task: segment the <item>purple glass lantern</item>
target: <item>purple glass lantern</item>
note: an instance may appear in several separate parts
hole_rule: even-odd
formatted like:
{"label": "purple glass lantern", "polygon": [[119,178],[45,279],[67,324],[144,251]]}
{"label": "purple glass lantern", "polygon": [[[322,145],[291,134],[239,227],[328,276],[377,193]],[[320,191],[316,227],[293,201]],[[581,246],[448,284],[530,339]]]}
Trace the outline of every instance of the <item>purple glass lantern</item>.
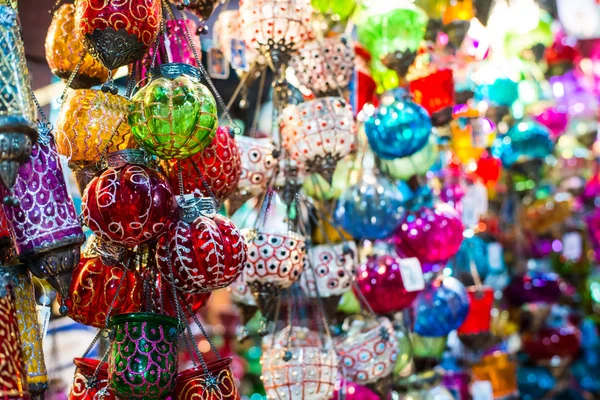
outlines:
{"label": "purple glass lantern", "polygon": [[[33,147],[29,162],[20,167],[12,192],[12,200],[3,206],[17,254],[37,278],[45,278],[58,292],[64,300],[68,295],[72,271],[79,261],[80,251],[79,247],[86,240],[79,222],[73,202],[67,189],[59,157],[56,151],[53,136],[40,136],[40,140]],[[63,304],[60,311],[66,314],[67,310]],[[11,194],[4,190],[3,197]]]}

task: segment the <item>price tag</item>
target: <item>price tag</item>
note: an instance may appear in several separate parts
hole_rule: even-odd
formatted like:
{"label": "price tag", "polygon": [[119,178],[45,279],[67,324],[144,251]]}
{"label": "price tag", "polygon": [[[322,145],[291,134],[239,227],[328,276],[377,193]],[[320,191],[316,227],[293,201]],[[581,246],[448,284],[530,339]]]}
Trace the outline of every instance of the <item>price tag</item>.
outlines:
{"label": "price tag", "polygon": [[208,72],[211,78],[224,80],[229,78],[230,72],[230,67],[223,54],[218,48],[214,47],[209,50],[208,55]]}
{"label": "price tag", "polygon": [[422,269],[418,258],[410,258],[400,259],[399,263],[400,267],[400,271],[405,289],[409,292],[420,291],[425,288],[425,282]]}
{"label": "price tag", "polygon": [[488,202],[487,189],[482,184],[476,183],[468,187],[464,196],[461,200],[462,206],[462,221],[467,226],[473,226],[479,223],[481,216],[487,213],[488,209]]}
{"label": "price tag", "polygon": [[238,39],[231,39],[231,68],[246,71],[250,70],[249,69],[246,53],[246,46],[245,41]]}
{"label": "price tag", "polygon": [[48,306],[37,305],[36,307],[40,333],[43,341],[47,333],[48,326],[51,314],[51,308]]}
{"label": "price tag", "polygon": [[494,400],[493,389],[490,381],[476,381],[472,383],[471,388],[472,400]]}
{"label": "price tag", "polygon": [[568,260],[573,261],[577,261],[581,258],[582,254],[582,240],[581,235],[577,232],[569,232],[564,235],[562,239],[563,249],[563,256]]}
{"label": "price tag", "polygon": [[488,262],[490,267],[490,269],[498,271],[502,270],[503,266],[503,249],[500,243],[492,242],[487,245]]}

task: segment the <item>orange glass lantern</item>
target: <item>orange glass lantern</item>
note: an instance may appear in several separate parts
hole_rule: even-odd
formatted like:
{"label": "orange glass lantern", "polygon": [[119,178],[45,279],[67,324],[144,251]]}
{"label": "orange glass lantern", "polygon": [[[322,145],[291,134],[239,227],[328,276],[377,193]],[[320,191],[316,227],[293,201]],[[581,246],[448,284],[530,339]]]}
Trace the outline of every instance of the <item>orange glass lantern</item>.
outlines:
{"label": "orange glass lantern", "polygon": [[[53,74],[64,80],[68,80],[79,64],[78,71],[70,86],[72,88],[88,88],[105,82],[108,78],[108,70],[99,62],[85,51],[83,43],[75,32],[75,6],[72,4],[63,4],[55,13],[47,34],[45,44],[46,59]],[[80,60],[83,54],[83,61]]]}
{"label": "orange glass lantern", "polygon": [[124,97],[96,90],[83,89],[70,92],[63,104],[57,119],[57,125],[55,130],[57,151],[62,155],[66,156],[70,161],[70,165],[74,170],[82,191],[94,174],[88,176],[89,180],[81,187],[82,182],[76,174],[85,172],[80,170],[98,162],[103,154],[135,147],[135,143],[127,118],[129,111],[130,101]]}
{"label": "orange glass lantern", "polygon": [[478,161],[481,157],[486,149],[491,145],[495,138],[496,130],[495,124],[490,120],[481,116],[480,118],[460,118],[450,123],[451,131],[451,148],[453,152],[460,160],[462,164],[467,164],[471,161]]}
{"label": "orange glass lantern", "polygon": [[508,353],[498,351],[488,355],[484,356],[480,363],[472,366],[473,381],[488,381],[492,384],[494,398],[504,398],[515,394],[518,392],[516,375],[517,363],[512,359]]}
{"label": "orange glass lantern", "polygon": [[473,4],[473,0],[455,0],[449,2],[443,14],[442,20],[444,24],[449,24],[455,21],[469,21],[475,16]]}

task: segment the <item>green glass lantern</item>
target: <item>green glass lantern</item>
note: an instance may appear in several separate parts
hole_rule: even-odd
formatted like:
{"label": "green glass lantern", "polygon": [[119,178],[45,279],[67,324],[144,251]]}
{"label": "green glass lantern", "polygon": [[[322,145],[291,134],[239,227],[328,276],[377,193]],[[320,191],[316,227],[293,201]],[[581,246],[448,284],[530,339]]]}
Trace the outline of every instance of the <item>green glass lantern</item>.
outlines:
{"label": "green glass lantern", "polygon": [[413,356],[417,358],[440,359],[446,347],[447,340],[447,336],[433,337],[427,337],[419,335],[415,333],[411,333],[410,336],[413,347]]}
{"label": "green glass lantern", "polygon": [[162,315],[144,312],[117,315],[111,318],[109,326],[111,330],[111,347],[109,360],[108,379],[112,390],[118,398],[151,400],[164,398],[175,389],[178,366],[178,340],[180,332],[177,319]]}
{"label": "green glass lantern", "polygon": [[174,159],[185,159],[199,152],[210,144],[215,135],[218,124],[216,101],[208,88],[200,82],[200,74],[196,68],[186,64],[162,64],[160,68],[159,77],[153,80],[133,96],[129,119],[132,132],[137,141],[151,154],[165,160]]}
{"label": "green glass lantern", "polygon": [[326,16],[331,16],[335,20],[344,21],[348,19],[352,13],[356,6],[356,0],[311,0],[311,4],[313,8],[317,12]]}
{"label": "green glass lantern", "polygon": [[399,179],[405,181],[416,175],[424,175],[435,163],[439,154],[437,139],[434,135],[430,135],[428,144],[424,148],[410,156],[392,160],[381,160],[381,170],[395,179]]}

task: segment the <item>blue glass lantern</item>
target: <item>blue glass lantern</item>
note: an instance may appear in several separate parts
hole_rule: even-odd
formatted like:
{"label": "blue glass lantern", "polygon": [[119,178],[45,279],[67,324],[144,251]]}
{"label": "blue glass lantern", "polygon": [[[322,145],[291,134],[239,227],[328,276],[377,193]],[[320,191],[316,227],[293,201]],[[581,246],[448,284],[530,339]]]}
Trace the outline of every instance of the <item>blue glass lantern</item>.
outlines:
{"label": "blue glass lantern", "polygon": [[509,129],[509,131],[504,135],[497,137],[493,144],[492,151],[493,155],[502,161],[503,166],[510,167],[518,162],[522,163],[533,160],[542,160],[547,156],[553,152],[554,145],[550,137],[550,131],[542,125],[536,122],[520,122]]}
{"label": "blue glass lantern", "polygon": [[334,214],[334,222],[356,239],[383,239],[389,237],[399,225],[404,215],[404,198],[400,190],[385,178],[367,174],[357,183],[346,190],[339,198]]}
{"label": "blue glass lantern", "polygon": [[477,236],[471,234],[465,236],[460,248],[456,255],[454,260],[449,261],[448,266],[452,269],[454,273],[462,273],[471,274],[471,262],[473,262],[481,279],[484,280],[491,274],[500,274],[504,269],[504,264],[502,246],[498,243],[489,243]]}
{"label": "blue glass lantern", "polygon": [[554,388],[556,381],[548,369],[540,367],[530,367],[522,366],[517,369],[517,381],[519,392],[521,399],[528,400],[532,400],[545,398],[545,395]]}
{"label": "blue glass lantern", "polygon": [[491,104],[499,106],[511,106],[519,97],[519,87],[518,83],[508,78],[499,78],[488,84],[477,85],[475,89],[475,99],[480,101],[483,100],[488,102]]}
{"label": "blue glass lantern", "polygon": [[470,302],[464,285],[458,280],[449,276],[441,276],[427,284],[425,288],[417,297],[414,304],[415,310],[415,320],[414,331],[421,336],[432,337],[444,336],[456,329],[463,323],[467,316],[469,309]]}
{"label": "blue glass lantern", "polygon": [[397,90],[384,96],[378,108],[366,107],[367,118],[364,127],[370,145],[373,150],[380,158],[390,160],[409,156],[424,148],[428,142],[432,127],[431,119],[425,109],[411,100],[404,90]]}

